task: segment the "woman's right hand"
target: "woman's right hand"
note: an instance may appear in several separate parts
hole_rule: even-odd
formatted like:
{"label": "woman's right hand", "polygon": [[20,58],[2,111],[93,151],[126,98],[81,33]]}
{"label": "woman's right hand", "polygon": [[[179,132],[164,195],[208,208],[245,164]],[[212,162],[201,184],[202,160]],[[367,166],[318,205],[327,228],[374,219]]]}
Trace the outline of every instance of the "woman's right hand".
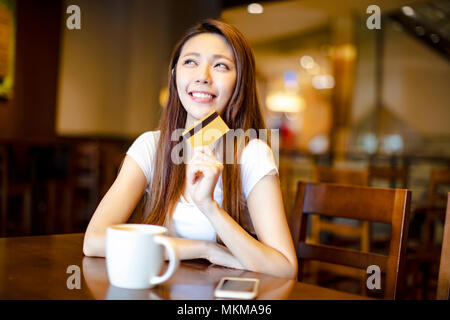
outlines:
{"label": "woman's right hand", "polygon": [[231,268],[238,269],[245,269],[239,261],[234,257],[229,249],[225,246],[218,244],[214,242],[209,242],[207,248],[207,252],[206,257],[208,261],[214,264]]}
{"label": "woman's right hand", "polygon": [[[201,259],[205,259],[213,264],[226,267],[245,270],[245,269],[241,264],[232,254],[226,246],[220,245],[215,242],[202,240],[184,238],[170,237],[168,235],[167,239],[175,249],[178,255],[179,260]],[[165,260],[168,260],[167,252],[165,251]]]}

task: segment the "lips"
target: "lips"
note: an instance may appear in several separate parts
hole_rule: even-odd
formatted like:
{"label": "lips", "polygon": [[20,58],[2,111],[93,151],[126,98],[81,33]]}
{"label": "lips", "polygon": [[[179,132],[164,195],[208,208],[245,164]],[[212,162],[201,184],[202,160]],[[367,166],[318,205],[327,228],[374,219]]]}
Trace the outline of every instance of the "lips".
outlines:
{"label": "lips", "polygon": [[216,97],[217,96],[209,92],[203,91],[192,91],[190,92],[189,93],[190,97],[196,102],[203,103],[209,103],[213,101]]}

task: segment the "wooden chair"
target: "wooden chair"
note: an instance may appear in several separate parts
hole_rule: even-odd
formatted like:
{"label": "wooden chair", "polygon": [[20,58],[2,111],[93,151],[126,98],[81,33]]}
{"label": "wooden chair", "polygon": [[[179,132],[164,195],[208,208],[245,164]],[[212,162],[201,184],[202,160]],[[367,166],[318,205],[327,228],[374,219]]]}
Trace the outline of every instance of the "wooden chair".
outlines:
{"label": "wooden chair", "polygon": [[6,146],[0,146],[0,214],[1,218],[0,225],[0,236],[8,236],[8,228],[10,221],[8,214],[9,207],[8,204],[10,198],[15,197],[21,197],[22,199],[21,203],[22,209],[21,215],[18,222],[15,227],[15,232],[20,235],[31,235],[32,230],[31,195],[31,185],[28,183],[10,183],[8,175],[9,175],[8,150]]}
{"label": "wooden chair", "polygon": [[[309,183],[299,182],[290,226],[299,262],[298,280],[301,281],[303,276],[303,259],[321,261],[365,270],[372,265],[380,266],[381,273],[385,274],[385,280],[381,283],[384,290],[384,297],[388,299],[398,299],[402,292],[405,253],[410,211],[411,191],[400,189],[389,189],[321,183]],[[391,238],[388,256],[355,250],[338,248],[325,245],[306,243],[307,219],[309,214],[317,214],[330,217],[338,217],[391,224]]]}
{"label": "wooden chair", "polygon": [[369,183],[373,186],[373,182],[377,180],[377,179],[388,180],[391,188],[396,188],[398,184],[398,186],[403,189],[407,189],[408,183],[408,170],[404,167],[398,167],[382,166],[370,165],[368,170],[369,172]]}
{"label": "wooden chair", "polygon": [[[354,237],[360,239],[360,247],[362,251],[369,252],[370,250],[371,236],[371,229],[370,222],[366,221],[362,221],[359,225],[351,225],[322,220],[319,216],[312,216],[312,232],[311,239],[316,243],[320,243],[320,236],[321,232],[328,232],[335,235],[347,237]],[[322,166],[316,166],[314,169],[315,182],[334,183],[361,186],[368,186],[369,178],[369,174],[367,170],[349,169],[338,168]]]}
{"label": "wooden chair", "polygon": [[417,207],[414,211],[415,216],[423,216],[421,236],[420,242],[408,248],[407,259],[408,274],[407,275],[407,281],[410,287],[409,291],[414,299],[425,299],[434,298],[435,288],[438,277],[439,267],[443,243],[438,243],[434,241],[435,232],[434,227],[436,220],[446,224],[446,207],[447,193],[440,192],[441,187],[450,185],[450,168],[433,168],[430,173],[428,193],[426,205]]}
{"label": "wooden chair", "polygon": [[430,173],[430,178],[427,202],[427,205],[425,211],[425,218],[423,226],[423,242],[427,251],[432,246],[433,238],[433,225],[435,220],[443,221],[445,212],[445,195],[439,192],[439,187],[443,185],[450,185],[450,168],[433,168]]}
{"label": "wooden chair", "polygon": [[439,300],[450,300],[450,191],[447,196],[447,205],[442,246],[440,264],[438,280],[437,294],[436,298]]}
{"label": "wooden chair", "polygon": [[[369,177],[368,178],[369,181],[368,186],[408,189],[408,169],[405,167],[397,167],[384,165],[380,165],[370,164],[368,168]],[[371,234],[371,244],[372,248],[386,250],[389,243],[389,239],[387,234],[383,232],[375,232]]]}
{"label": "wooden chair", "polygon": [[293,197],[292,196],[291,188],[292,184],[292,179],[293,173],[291,160],[282,158],[280,159],[279,172],[280,185],[283,197],[285,207],[290,207],[291,205],[290,201]]}
{"label": "wooden chair", "polygon": [[[365,252],[370,252],[371,248],[371,225],[369,221],[359,221],[356,225],[344,222],[325,220],[317,215],[311,215],[311,242],[319,244],[322,232],[326,232],[334,237],[342,239],[357,239],[361,250]],[[368,186],[369,176],[367,169],[359,169],[341,168],[325,166],[314,166],[314,177],[316,182],[335,183],[362,186]],[[329,278],[326,282],[335,284],[344,283],[349,279],[360,279],[362,275],[361,270],[351,269],[336,265],[325,265],[312,260],[308,265],[308,273],[315,284],[323,281],[323,279]],[[361,292],[367,295],[366,284],[361,282]],[[324,269],[331,271],[332,278],[327,277],[324,273]]]}

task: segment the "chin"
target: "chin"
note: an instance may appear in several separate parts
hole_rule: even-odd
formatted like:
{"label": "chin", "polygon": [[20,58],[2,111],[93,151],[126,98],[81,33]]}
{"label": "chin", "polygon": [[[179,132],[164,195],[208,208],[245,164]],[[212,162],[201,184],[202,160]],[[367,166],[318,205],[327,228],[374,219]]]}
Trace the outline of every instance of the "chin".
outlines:
{"label": "chin", "polygon": [[209,106],[205,106],[203,107],[199,107],[191,108],[192,112],[191,111],[192,116],[198,120],[202,119],[204,117],[209,113],[214,110],[216,110],[216,108]]}

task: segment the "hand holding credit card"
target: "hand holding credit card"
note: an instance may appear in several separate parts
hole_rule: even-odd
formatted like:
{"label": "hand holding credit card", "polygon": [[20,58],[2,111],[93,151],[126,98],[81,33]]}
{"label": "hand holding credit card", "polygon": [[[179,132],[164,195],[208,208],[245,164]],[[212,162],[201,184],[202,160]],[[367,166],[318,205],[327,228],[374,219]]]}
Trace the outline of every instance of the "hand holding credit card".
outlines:
{"label": "hand holding credit card", "polygon": [[191,145],[194,148],[201,146],[205,146],[209,145],[217,140],[225,134],[230,130],[226,124],[217,112],[214,110],[207,115],[203,118],[198,121],[192,126],[188,129],[183,132],[183,136]]}

